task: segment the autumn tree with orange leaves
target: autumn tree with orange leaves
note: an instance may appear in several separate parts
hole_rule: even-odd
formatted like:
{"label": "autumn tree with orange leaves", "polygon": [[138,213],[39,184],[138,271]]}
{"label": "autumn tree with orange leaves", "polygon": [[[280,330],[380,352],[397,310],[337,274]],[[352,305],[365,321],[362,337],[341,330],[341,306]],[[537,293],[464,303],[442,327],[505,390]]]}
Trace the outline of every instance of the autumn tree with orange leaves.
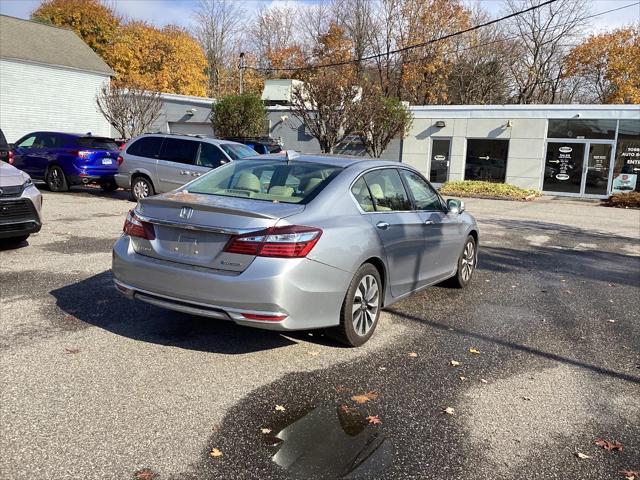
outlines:
{"label": "autumn tree with orange leaves", "polygon": [[188,32],[176,26],[167,26],[161,29],[143,22],[124,22],[110,6],[98,0],[45,0],[32,14],[32,19],[71,29],[75,32],[115,71],[114,86],[141,90],[203,96],[206,94],[206,60],[202,48]]}
{"label": "autumn tree with orange leaves", "polygon": [[583,83],[587,100],[603,103],[615,103],[640,104],[640,26],[633,26],[609,32],[590,36],[581,44],[575,47],[568,56],[565,75],[569,77],[578,77]]}
{"label": "autumn tree with orange leaves", "polygon": [[122,20],[113,10],[98,0],[46,0],[32,13],[31,18],[36,21],[62,27],[70,28],[86,42],[96,53],[104,58],[117,34]]}

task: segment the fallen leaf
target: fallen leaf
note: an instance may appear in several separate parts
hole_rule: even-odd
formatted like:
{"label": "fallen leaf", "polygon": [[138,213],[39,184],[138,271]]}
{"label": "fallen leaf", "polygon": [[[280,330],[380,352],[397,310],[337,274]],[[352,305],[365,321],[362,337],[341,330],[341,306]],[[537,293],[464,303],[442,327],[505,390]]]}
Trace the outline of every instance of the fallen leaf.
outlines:
{"label": "fallen leaf", "polygon": [[388,369],[385,367],[379,367],[378,369],[381,371],[385,371]]}
{"label": "fallen leaf", "polygon": [[267,434],[271,433],[272,430],[268,428],[261,428],[261,433],[263,434]]}
{"label": "fallen leaf", "polygon": [[65,348],[65,354],[76,354],[80,352],[80,349],[76,348]]}
{"label": "fallen leaf", "polygon": [[576,452],[574,453],[576,457],[582,460],[587,459],[593,458],[592,457],[587,455],[580,452]]}
{"label": "fallen leaf", "polygon": [[156,478],[157,478],[158,474],[147,468],[144,468],[134,473],[134,479],[137,480],[152,480]]}
{"label": "fallen leaf", "polygon": [[286,410],[284,406],[280,405],[276,405],[275,407],[275,411],[279,411],[284,412]]}
{"label": "fallen leaf", "polygon": [[639,473],[637,471],[627,470],[620,470],[619,473],[623,476],[624,476],[626,480],[635,480],[639,477]]}
{"label": "fallen leaf", "polygon": [[355,395],[351,397],[351,401],[352,400],[359,404],[363,404],[378,397],[378,393],[374,391],[371,391],[361,395]]}
{"label": "fallen leaf", "polygon": [[611,319],[607,320],[609,323],[615,323],[615,320]]}
{"label": "fallen leaf", "polygon": [[311,356],[317,356],[321,353],[318,351],[307,351],[307,354]]}
{"label": "fallen leaf", "polygon": [[476,349],[472,347],[470,349],[469,347],[469,352],[473,354],[480,354],[481,352]]}
{"label": "fallen leaf", "polygon": [[443,412],[449,415],[454,415],[455,413],[455,409],[452,407],[446,407]]}
{"label": "fallen leaf", "polygon": [[345,413],[351,414],[357,412],[357,409],[349,406],[347,405],[342,405],[338,408]]}
{"label": "fallen leaf", "polygon": [[370,424],[377,425],[382,423],[382,421],[379,417],[378,415],[369,415],[371,416],[367,416],[366,418]]}
{"label": "fallen leaf", "polygon": [[459,366],[460,364],[460,362],[455,360],[451,360],[450,363],[453,366]]}
{"label": "fallen leaf", "polygon": [[221,452],[218,448],[213,448],[210,453],[210,456],[213,457],[218,457],[223,456],[222,450]]}
{"label": "fallen leaf", "polygon": [[488,384],[488,381],[484,379],[480,379],[480,382],[484,384]]}
{"label": "fallen leaf", "polygon": [[411,352],[407,354],[409,358],[410,357],[413,358],[418,357],[418,354],[415,352]]}
{"label": "fallen leaf", "polygon": [[623,451],[623,446],[620,442],[616,441],[613,441],[613,442],[601,439],[594,441],[595,445],[599,446],[608,451],[618,450],[619,451]]}
{"label": "fallen leaf", "polygon": [[459,378],[461,381],[465,381],[466,379],[466,377],[464,376],[459,376]]}

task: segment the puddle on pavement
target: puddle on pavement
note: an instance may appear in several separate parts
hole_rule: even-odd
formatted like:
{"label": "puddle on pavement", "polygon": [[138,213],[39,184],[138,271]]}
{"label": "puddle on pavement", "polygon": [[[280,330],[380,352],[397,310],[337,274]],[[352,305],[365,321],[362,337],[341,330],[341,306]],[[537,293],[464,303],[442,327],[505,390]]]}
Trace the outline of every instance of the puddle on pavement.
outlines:
{"label": "puddle on pavement", "polygon": [[272,460],[294,478],[339,478],[350,479],[367,478],[380,472],[392,462],[394,453],[392,443],[380,433],[379,427],[370,426],[364,416],[354,411],[345,411],[339,407],[319,406],[307,412],[289,418],[281,424],[284,428],[274,429],[275,435],[266,435],[264,439],[268,446],[279,448]]}

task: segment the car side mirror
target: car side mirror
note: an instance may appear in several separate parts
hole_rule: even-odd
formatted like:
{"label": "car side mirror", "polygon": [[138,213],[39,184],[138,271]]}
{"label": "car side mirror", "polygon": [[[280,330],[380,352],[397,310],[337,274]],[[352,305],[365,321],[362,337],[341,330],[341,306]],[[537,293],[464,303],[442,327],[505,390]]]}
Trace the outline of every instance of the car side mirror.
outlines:
{"label": "car side mirror", "polygon": [[464,212],[465,210],[465,205],[463,201],[462,200],[454,199],[448,199],[447,202],[447,207],[450,213],[456,214],[460,214]]}

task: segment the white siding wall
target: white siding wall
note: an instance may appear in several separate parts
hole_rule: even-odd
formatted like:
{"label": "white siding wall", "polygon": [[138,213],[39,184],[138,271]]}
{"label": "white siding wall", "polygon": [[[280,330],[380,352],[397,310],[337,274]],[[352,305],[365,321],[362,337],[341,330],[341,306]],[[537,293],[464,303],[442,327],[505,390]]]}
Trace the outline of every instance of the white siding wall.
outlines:
{"label": "white siding wall", "polygon": [[95,98],[102,84],[109,81],[109,77],[104,75],[57,67],[0,59],[0,126],[9,142],[14,142],[23,135],[32,131],[43,130],[82,133],[91,132],[95,135],[110,135],[110,125],[96,109]]}

